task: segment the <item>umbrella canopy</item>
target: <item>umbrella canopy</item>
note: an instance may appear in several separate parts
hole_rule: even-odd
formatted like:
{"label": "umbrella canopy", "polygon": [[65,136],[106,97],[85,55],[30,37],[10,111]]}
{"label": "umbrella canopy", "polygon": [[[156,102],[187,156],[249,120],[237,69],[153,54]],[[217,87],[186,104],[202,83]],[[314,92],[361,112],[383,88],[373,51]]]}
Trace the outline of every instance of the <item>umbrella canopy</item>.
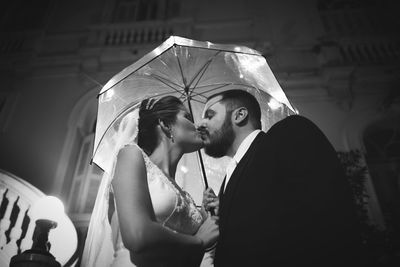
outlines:
{"label": "umbrella canopy", "polygon": [[[158,47],[116,75],[104,86],[99,94],[98,113],[93,158],[93,162],[107,172],[110,167],[109,152],[113,144],[113,138],[117,127],[122,117],[135,107],[144,99],[150,97],[161,97],[167,95],[174,95],[181,99],[192,113],[195,122],[199,121],[203,108],[208,96],[225,90],[236,89],[246,90],[254,95],[261,105],[263,130],[267,130],[276,122],[289,115],[297,113],[288,100],[269,67],[264,57],[257,51],[243,46],[212,44],[214,43],[197,41],[175,36],[172,36]],[[177,171],[177,176],[189,176],[191,181],[202,175],[202,157],[194,156],[201,161],[191,159],[194,155],[189,154],[184,156]],[[203,155],[207,176],[215,184],[222,179],[224,172],[224,164]]]}

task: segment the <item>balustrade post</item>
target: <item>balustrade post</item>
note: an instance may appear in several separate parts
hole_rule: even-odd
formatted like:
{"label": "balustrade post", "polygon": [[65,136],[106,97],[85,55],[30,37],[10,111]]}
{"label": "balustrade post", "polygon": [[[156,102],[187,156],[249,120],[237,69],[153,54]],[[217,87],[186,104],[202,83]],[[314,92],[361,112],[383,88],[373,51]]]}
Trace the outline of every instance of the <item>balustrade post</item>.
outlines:
{"label": "balustrade post", "polygon": [[10,256],[11,257],[17,254],[18,252],[18,247],[16,242],[19,240],[22,234],[22,227],[23,219],[25,218],[26,212],[28,208],[28,204],[20,198],[19,198],[17,202],[17,204],[20,210],[15,224],[10,233],[10,242],[4,246],[4,252]]}
{"label": "balustrade post", "polygon": [[0,224],[0,248],[3,248],[7,241],[7,239],[5,235],[5,232],[9,229],[11,221],[10,220],[12,210],[15,202],[18,197],[17,195],[13,194],[13,192],[9,191],[8,191],[6,195],[9,202],[8,203],[3,219],[1,219]]}
{"label": "balustrade post", "polygon": [[31,249],[33,243],[32,236],[33,238],[33,233],[35,229],[36,224],[32,217],[32,214],[31,209],[30,207],[27,213],[27,214],[30,219],[30,221],[24,238],[22,241],[20,246],[21,252],[24,252],[26,250]]}

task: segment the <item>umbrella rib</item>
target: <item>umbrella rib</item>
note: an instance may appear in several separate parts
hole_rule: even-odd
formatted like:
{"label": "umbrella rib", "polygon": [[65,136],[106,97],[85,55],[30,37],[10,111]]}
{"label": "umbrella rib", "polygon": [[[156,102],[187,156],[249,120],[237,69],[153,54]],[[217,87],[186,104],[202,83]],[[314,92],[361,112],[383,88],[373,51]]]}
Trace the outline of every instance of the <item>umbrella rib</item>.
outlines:
{"label": "umbrella rib", "polygon": [[136,105],[128,106],[120,111],[115,117],[109,124],[105,130],[98,143],[94,153],[93,154],[92,159],[96,155],[97,151],[100,146],[101,143],[103,139],[106,135],[109,130],[112,126],[121,116],[123,114],[128,110],[132,108],[133,108],[139,104],[134,104]]}
{"label": "umbrella rib", "polygon": [[[208,98],[205,96],[203,95],[205,94],[214,90],[215,90],[231,85],[236,85],[233,83],[226,83],[224,84],[215,84],[219,86],[211,88],[211,89],[203,91],[204,92],[198,93],[193,93],[194,98],[195,97],[197,96],[202,97],[207,100]],[[257,89],[255,87],[246,85],[244,84],[236,84],[245,87],[253,88]],[[204,88],[209,86],[211,85],[209,85],[205,86],[197,87],[197,89],[202,88]],[[192,99],[194,99],[193,97]]]}
{"label": "umbrella rib", "polygon": [[[209,99],[207,97],[202,94],[204,94],[214,90],[222,88],[227,86],[231,84],[227,83],[225,84],[221,84],[220,86],[214,87],[208,90],[201,92],[201,93],[192,91],[191,95],[194,97],[198,96],[204,98],[205,100]],[[197,87],[197,89],[199,88],[203,88],[208,86],[203,86],[201,87]]]}
{"label": "umbrella rib", "polygon": [[163,92],[165,93],[156,94],[155,97],[160,98],[158,97],[163,96],[171,94],[171,92]]}
{"label": "umbrella rib", "polygon": [[183,89],[184,89],[183,87],[178,84],[171,81],[162,77],[163,76],[158,75],[153,73],[154,74],[150,74],[150,76],[157,78],[160,82],[161,81],[165,84],[169,86],[174,89],[175,89],[166,82],[167,81],[171,84],[175,85],[175,86],[180,88]]}
{"label": "umbrella rib", "polygon": [[218,85],[220,86],[214,87],[212,88],[204,91],[200,93],[196,93],[199,95],[202,95],[211,91],[225,87],[231,85],[230,83],[227,83],[223,84]]}
{"label": "umbrella rib", "polygon": [[197,97],[198,96],[203,98],[206,99],[207,99],[207,97],[203,95],[201,94],[203,93],[194,93],[190,96],[192,96],[191,100],[192,99],[194,98],[192,97]]}
{"label": "umbrella rib", "polygon": [[[151,76],[153,77],[173,90],[182,95],[183,95],[183,91],[181,91],[175,88],[168,83],[167,84],[166,79],[164,79],[161,77],[157,75],[153,74]],[[181,86],[170,81],[169,81],[171,84],[176,85],[176,86],[181,88]]]}
{"label": "umbrella rib", "polygon": [[[196,86],[201,79],[208,67],[211,63],[214,58],[221,52],[219,51],[213,55],[213,56],[209,58],[204,66],[196,73],[191,81],[187,84],[186,85],[186,80],[184,75],[182,66],[179,57],[176,57],[177,59],[178,64],[179,68],[182,78],[183,83],[185,87],[183,88],[189,88],[194,81],[195,81],[197,77],[201,74],[201,76],[196,84]],[[192,92],[194,89],[193,87]]]}
{"label": "umbrella rib", "polygon": [[200,76],[197,80],[196,84],[192,87],[192,89],[190,93],[194,92],[193,91],[197,86],[203,76],[213,60],[214,59],[215,59],[220,52],[221,51],[217,51],[217,53],[216,53],[211,57],[209,59],[206,63],[193,78],[191,82],[189,84],[189,88],[196,79],[200,74]]}
{"label": "umbrella rib", "polygon": [[192,98],[191,100],[199,103],[204,104],[206,103],[206,101],[204,102],[197,99]]}
{"label": "umbrella rib", "polygon": [[224,83],[215,83],[211,84],[203,85],[196,87],[196,89],[202,88],[206,88],[212,86],[217,86],[217,87],[221,86],[232,85],[233,83],[226,82]]}
{"label": "umbrella rib", "polygon": [[231,85],[235,85],[243,87],[247,87],[255,89],[257,89],[256,87],[245,84],[237,83],[231,83],[228,82],[224,83],[217,83],[205,85],[200,86],[196,87],[197,89],[200,88],[204,88],[212,86],[222,86]]}
{"label": "umbrella rib", "polygon": [[198,77],[197,81],[193,87],[192,88],[190,92],[191,93],[193,92],[196,87],[197,89],[197,86],[201,79],[204,75],[206,71],[207,70],[209,65],[210,65],[212,60],[210,59],[199,71],[195,76],[191,82],[190,82],[189,86],[191,86],[191,84],[195,81],[198,76],[199,78]]}
{"label": "umbrella rib", "polygon": [[[196,86],[200,80],[201,80],[201,78],[204,74],[208,67],[211,63],[212,62],[212,58],[210,58],[199,70],[194,76],[190,83],[189,82],[189,86],[194,82],[199,75],[200,75],[200,77],[197,81]],[[215,58],[215,56],[212,57]]]}
{"label": "umbrella rib", "polygon": [[[181,63],[178,56],[176,56],[177,61],[179,68],[180,73],[181,73],[182,80],[184,87],[185,89],[187,85],[186,84],[186,79],[185,79]],[[175,49],[175,46],[174,47]]]}
{"label": "umbrella rib", "polygon": [[[239,85],[237,86],[252,88],[257,89],[256,87],[247,85],[245,84],[226,83],[224,84],[215,84],[220,86],[218,86],[213,88],[212,88],[208,90],[203,91],[203,92],[197,94],[204,94],[214,90],[218,89],[231,85]],[[196,87],[198,88],[202,88],[210,86],[211,85],[205,85],[207,86]]]}

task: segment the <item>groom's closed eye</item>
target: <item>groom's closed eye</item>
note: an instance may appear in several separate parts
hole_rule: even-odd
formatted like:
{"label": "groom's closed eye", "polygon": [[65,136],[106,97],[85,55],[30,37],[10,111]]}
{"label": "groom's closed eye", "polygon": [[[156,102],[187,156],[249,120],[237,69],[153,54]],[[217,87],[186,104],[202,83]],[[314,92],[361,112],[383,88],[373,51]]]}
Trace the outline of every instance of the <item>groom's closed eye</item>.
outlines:
{"label": "groom's closed eye", "polygon": [[215,112],[211,110],[207,110],[204,114],[203,117],[204,119],[208,119],[212,118],[215,114]]}

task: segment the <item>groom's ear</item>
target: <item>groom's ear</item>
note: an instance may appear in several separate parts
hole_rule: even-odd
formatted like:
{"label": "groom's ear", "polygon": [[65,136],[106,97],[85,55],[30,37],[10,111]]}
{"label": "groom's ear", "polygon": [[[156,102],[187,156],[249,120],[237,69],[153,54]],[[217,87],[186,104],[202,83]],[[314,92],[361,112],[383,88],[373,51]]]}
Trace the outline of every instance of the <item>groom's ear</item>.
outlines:
{"label": "groom's ear", "polygon": [[236,109],[235,109],[232,114],[233,118],[233,123],[237,124],[238,125],[242,125],[247,121],[248,117],[248,112],[247,108],[243,107],[241,107]]}

